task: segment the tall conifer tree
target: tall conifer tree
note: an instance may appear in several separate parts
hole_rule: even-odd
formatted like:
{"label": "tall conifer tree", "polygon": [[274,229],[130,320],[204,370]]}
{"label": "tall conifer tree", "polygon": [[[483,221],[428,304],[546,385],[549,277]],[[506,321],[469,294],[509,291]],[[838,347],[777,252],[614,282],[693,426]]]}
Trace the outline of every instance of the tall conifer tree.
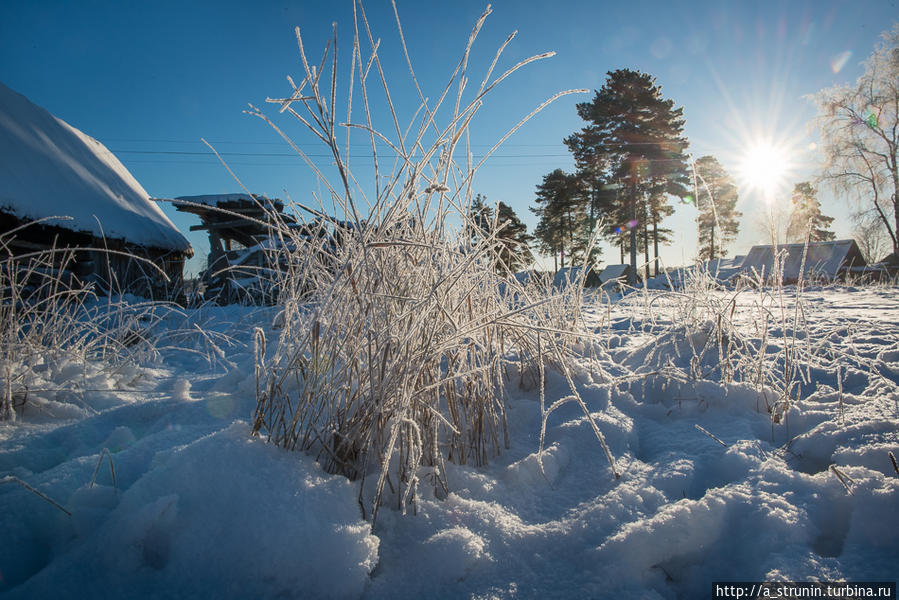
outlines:
{"label": "tall conifer tree", "polygon": [[732,178],[714,156],[707,155],[698,159],[695,164],[697,179],[697,193],[696,204],[698,211],[697,219],[699,244],[699,257],[704,260],[724,257],[727,253],[726,246],[736,238],[739,230],[739,220],[743,214],[735,209],[738,198],[737,188]]}
{"label": "tall conifer tree", "polygon": [[558,270],[559,266],[563,268],[582,258],[585,247],[582,234],[586,211],[584,196],[577,178],[560,169],[556,169],[544,177],[542,182],[537,186],[536,199],[538,206],[530,210],[541,219],[533,233],[540,242],[541,250],[554,256],[554,267]]}
{"label": "tall conifer tree", "polygon": [[533,260],[529,245],[534,238],[527,233],[527,228],[510,206],[500,201],[497,206],[497,216],[496,221],[499,228],[498,239],[501,245],[499,253],[499,259],[503,266],[513,273],[529,265]]}
{"label": "tall conifer tree", "polygon": [[835,239],[835,234],[829,229],[834,219],[821,213],[820,203],[817,199],[817,191],[808,181],[795,184],[791,200],[791,211],[787,231],[787,238],[790,243],[804,243],[807,237],[810,242],[828,241]]}
{"label": "tall conifer tree", "polygon": [[492,224],[494,220],[494,212],[492,208],[486,204],[486,198],[479,193],[472,201],[469,209],[467,226],[469,229],[469,237],[474,241],[487,237],[492,228]]}
{"label": "tall conifer tree", "polygon": [[648,248],[650,230],[655,248],[662,239],[665,229],[658,227],[666,212],[667,196],[686,197],[690,179],[686,153],[687,141],[683,136],[683,108],[674,108],[673,101],[662,98],[661,90],[652,76],[641,72],[624,69],[608,73],[607,80],[591,102],[578,104],[578,115],[589,124],[564,141],[575,156],[581,178],[588,181],[594,192],[601,182],[615,187],[616,193],[605,198],[612,200],[606,211],[607,234],[629,250],[632,273],[636,273],[638,247]]}

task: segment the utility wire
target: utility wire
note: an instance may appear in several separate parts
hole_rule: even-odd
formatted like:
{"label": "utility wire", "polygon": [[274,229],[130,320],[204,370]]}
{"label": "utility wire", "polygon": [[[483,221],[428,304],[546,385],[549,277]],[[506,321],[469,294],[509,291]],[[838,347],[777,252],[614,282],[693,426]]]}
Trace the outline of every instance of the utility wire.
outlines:
{"label": "utility wire", "polygon": [[[202,156],[215,156],[208,152],[194,151],[143,150],[121,149],[110,150],[115,154],[136,154],[159,155]],[[286,152],[282,153],[246,152],[219,152],[218,154],[224,156],[259,157],[293,157],[298,158],[298,154]],[[544,153],[540,154],[493,155],[510,158],[549,157],[561,157],[570,156],[570,154],[549,154]],[[326,153],[305,153],[308,157],[329,158],[333,155]],[[476,158],[481,158],[487,155],[472,154]],[[359,157],[363,155],[356,154],[352,156]],[[372,157],[369,153],[368,157]]]}
{"label": "utility wire", "polygon": [[[107,142],[146,143],[168,143],[201,144],[201,140],[174,139],[128,138],[103,138]],[[270,142],[242,140],[209,140],[209,144],[260,145],[267,145],[284,146],[284,141],[274,141]],[[535,147],[558,148],[558,143],[507,143],[502,147]],[[665,142],[649,142],[608,143],[603,146],[608,147],[615,147],[649,145],[661,145]],[[471,143],[472,147],[493,147],[492,143]],[[371,148],[370,142],[351,144],[351,146],[358,147]],[[379,145],[387,146],[379,141]]]}

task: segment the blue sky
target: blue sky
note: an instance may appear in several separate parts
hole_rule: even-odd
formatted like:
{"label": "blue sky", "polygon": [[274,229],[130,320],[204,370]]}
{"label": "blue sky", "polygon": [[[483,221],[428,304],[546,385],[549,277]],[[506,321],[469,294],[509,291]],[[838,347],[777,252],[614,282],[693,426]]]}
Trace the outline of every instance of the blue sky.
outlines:
{"label": "blue sky", "polygon": [[[308,53],[318,58],[337,21],[342,74],[348,74],[352,23],[351,2],[293,2],[69,2],[4,0],[0,5],[0,81],[99,140],[116,153],[152,196],[163,197],[238,191],[239,187],[199,139],[209,140],[252,192],[304,201],[320,189],[306,167],[265,123],[242,112],[250,102],[262,108],[311,155],[324,152],[297,123],[264,104],[265,97],[288,94],[286,75],[303,78],[293,27],[300,26]],[[474,152],[484,151],[530,110],[561,89],[601,87],[607,71],[626,67],[655,75],[664,95],[683,107],[692,155],[713,154],[734,174],[757,137],[789,145],[792,166],[781,196],[786,202],[793,183],[816,175],[815,135],[806,128],[816,110],[806,96],[831,85],[855,81],[881,34],[899,17],[896,0],[708,2],[497,1],[476,44],[471,65],[473,77],[481,75],[500,44],[515,29],[519,34],[504,54],[498,72],[527,56],[553,49],[557,56],[525,67],[497,88],[473,123]],[[474,187],[491,202],[508,202],[531,228],[536,222],[528,210],[541,177],[556,168],[571,169],[573,164],[561,140],[582,126],[573,105],[591,98],[589,94],[562,98],[522,128],[480,172]],[[472,26],[486,4],[467,0],[449,2],[396,0],[413,63],[426,95],[436,99],[458,60]],[[370,1],[365,6],[373,31],[382,39],[380,50],[401,120],[408,121],[417,107],[389,2]],[[682,205],[666,224],[675,230],[675,243],[662,253],[667,265],[686,263],[695,255],[695,209]],[[743,232],[730,251],[738,254],[762,238],[754,223],[764,204],[756,191],[742,189]],[[822,189],[824,213],[837,217],[835,228],[841,238],[850,234],[849,203]],[[165,209],[184,233],[198,220]],[[203,235],[189,234],[201,258],[205,252]],[[605,262],[618,262],[616,250],[605,250]],[[358,156],[362,162],[367,152],[359,137]]]}

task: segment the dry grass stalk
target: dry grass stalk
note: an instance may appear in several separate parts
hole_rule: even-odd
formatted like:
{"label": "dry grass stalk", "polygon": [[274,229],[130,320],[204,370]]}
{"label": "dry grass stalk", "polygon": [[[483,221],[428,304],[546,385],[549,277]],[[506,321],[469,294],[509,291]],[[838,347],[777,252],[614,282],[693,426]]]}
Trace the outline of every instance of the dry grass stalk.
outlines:
{"label": "dry grass stalk", "polygon": [[831,464],[829,469],[833,475],[837,478],[847,491],[850,495],[854,495],[852,491],[852,485],[856,484],[852,478],[847,475],[834,464]]}
{"label": "dry grass stalk", "polygon": [[728,447],[728,444],[724,442],[716,436],[704,428],[697,424],[693,424],[695,428],[704,434],[724,447]]}
{"label": "dry grass stalk", "polygon": [[106,457],[109,465],[114,492],[117,491],[117,486],[115,470],[110,451],[106,448],[103,448],[98,459],[98,462],[90,482],[89,487],[92,488],[96,481],[104,456]]}
{"label": "dry grass stalk", "polygon": [[0,478],[0,484],[13,483],[17,484],[49,503],[70,517],[73,515],[58,503],[39,490],[28,484],[17,477],[10,475]]}

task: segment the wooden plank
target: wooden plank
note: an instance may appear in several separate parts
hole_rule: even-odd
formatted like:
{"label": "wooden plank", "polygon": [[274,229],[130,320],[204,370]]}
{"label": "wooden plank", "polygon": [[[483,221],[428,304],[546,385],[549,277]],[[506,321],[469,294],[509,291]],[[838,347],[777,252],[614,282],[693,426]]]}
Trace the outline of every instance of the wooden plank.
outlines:
{"label": "wooden plank", "polygon": [[196,230],[193,228],[213,230],[214,229],[228,229],[232,228],[236,229],[251,228],[256,229],[263,228],[259,224],[242,219],[237,219],[235,220],[216,222],[200,225],[191,226],[190,230]]}

